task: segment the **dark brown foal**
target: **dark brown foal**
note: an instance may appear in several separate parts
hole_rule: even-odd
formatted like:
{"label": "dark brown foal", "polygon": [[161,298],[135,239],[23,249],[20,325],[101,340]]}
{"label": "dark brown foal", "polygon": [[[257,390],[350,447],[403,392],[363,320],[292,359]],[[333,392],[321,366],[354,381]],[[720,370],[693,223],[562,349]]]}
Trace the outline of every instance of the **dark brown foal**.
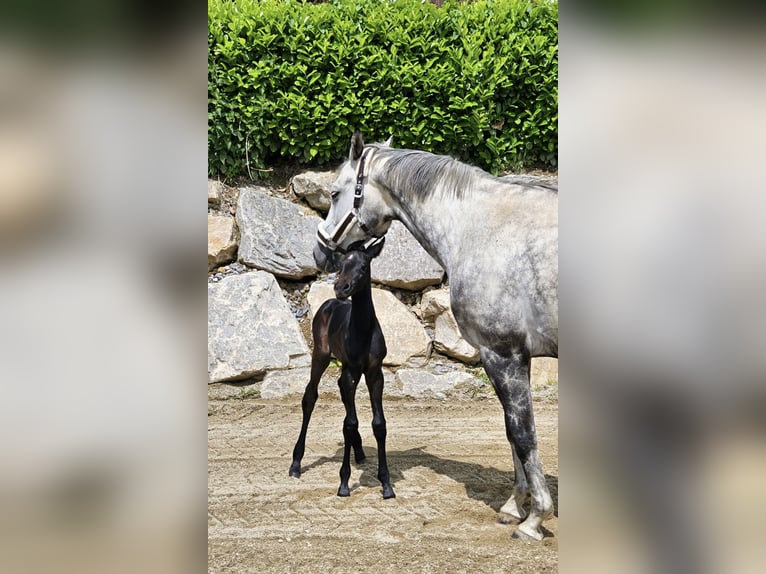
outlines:
{"label": "dark brown foal", "polygon": [[383,498],[394,498],[395,494],[390,483],[385,451],[386,427],[382,404],[383,379],[382,362],[387,352],[384,337],[376,316],[371,293],[370,262],[383,248],[383,240],[365,250],[351,250],[342,257],[339,274],[334,286],[337,299],[331,299],[322,304],[313,320],[312,331],[314,346],[312,359],[310,380],[306,387],[302,401],[303,419],[300,435],[294,448],[289,474],[294,477],[300,477],[308,424],[318,396],[318,384],[333,355],[342,362],[342,372],[338,382],[346,413],[343,426],[344,455],[340,473],[341,481],[337,496],[349,496],[350,451],[353,446],[357,464],[365,459],[355,406],[355,391],[363,374],[368,388],[373,412],[372,429],[378,445],[378,478],[383,486]]}

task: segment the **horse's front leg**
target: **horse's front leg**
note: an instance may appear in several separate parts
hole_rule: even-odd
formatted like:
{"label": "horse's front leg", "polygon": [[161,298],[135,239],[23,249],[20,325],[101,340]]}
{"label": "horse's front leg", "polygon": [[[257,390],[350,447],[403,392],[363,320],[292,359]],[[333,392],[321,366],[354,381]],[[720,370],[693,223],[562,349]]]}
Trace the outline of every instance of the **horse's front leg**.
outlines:
{"label": "horse's front leg", "polygon": [[395,498],[395,494],[390,482],[386,453],[386,439],[387,433],[386,422],[383,411],[382,398],[384,379],[380,364],[379,366],[369,369],[365,376],[369,391],[373,415],[372,425],[372,429],[377,442],[378,450],[378,478],[382,485],[383,499]]}
{"label": "horse's front leg", "polygon": [[[543,521],[553,513],[553,503],[545,479],[539,458],[533,413],[529,378],[530,368],[530,358],[529,353],[521,349],[503,356],[487,348],[481,348],[481,355],[484,367],[503,406],[507,436],[513,448],[517,482],[513,494],[501,511],[523,520],[514,533],[514,537],[536,540],[540,540],[544,537],[540,528]],[[525,518],[521,506],[526,496],[526,485],[531,496],[531,507],[529,515]]]}
{"label": "horse's front leg", "polygon": [[[350,453],[352,446],[355,448],[357,460],[361,449],[361,438],[358,431],[358,422],[355,405],[355,395],[358,379],[355,380],[348,368],[344,367],[338,382],[340,389],[341,397],[346,410],[346,414],[343,425],[344,447],[344,453],[342,465],[340,471],[340,477],[341,481],[337,495],[343,497],[349,496],[350,492],[348,482],[351,474],[350,463]],[[362,451],[362,459],[364,455]]]}

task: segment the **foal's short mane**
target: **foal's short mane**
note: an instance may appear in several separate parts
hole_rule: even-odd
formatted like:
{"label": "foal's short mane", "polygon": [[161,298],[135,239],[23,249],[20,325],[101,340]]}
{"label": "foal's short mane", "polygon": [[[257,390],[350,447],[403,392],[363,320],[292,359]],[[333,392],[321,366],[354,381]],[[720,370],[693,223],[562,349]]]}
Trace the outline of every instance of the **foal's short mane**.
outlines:
{"label": "foal's short mane", "polygon": [[426,198],[436,193],[446,197],[461,199],[471,190],[473,182],[480,179],[490,179],[502,184],[512,184],[530,188],[541,187],[557,193],[557,188],[541,183],[532,182],[525,179],[509,178],[499,178],[487,173],[476,167],[465,164],[449,156],[437,155],[423,151],[391,148],[382,144],[371,144],[368,146],[376,148],[376,158],[387,158],[386,168],[375,175],[384,185],[410,197]]}

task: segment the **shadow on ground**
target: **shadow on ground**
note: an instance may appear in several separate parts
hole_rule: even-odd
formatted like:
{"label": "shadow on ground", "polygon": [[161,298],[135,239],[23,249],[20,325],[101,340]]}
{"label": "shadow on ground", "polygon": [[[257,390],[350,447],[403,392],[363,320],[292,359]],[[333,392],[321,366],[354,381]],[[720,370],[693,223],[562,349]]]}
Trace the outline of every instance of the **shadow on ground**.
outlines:
{"label": "shadow on ground", "polygon": [[[446,476],[464,485],[467,494],[470,498],[482,502],[498,512],[508,499],[514,477],[514,472],[503,471],[493,467],[467,462],[443,458],[427,452],[421,447],[400,451],[388,451],[388,461],[390,480],[395,489],[397,482],[403,479],[406,471],[418,467],[429,468],[440,475]],[[354,466],[363,468],[359,481],[351,486],[352,492],[361,486],[373,488],[380,485],[377,476],[377,449],[365,445],[366,460]],[[333,463],[340,469],[344,449],[340,447],[332,457],[322,457],[303,467],[302,474],[325,464]],[[558,477],[546,473],[545,478],[554,503],[554,515],[558,517]],[[352,466],[355,458],[352,453]]]}

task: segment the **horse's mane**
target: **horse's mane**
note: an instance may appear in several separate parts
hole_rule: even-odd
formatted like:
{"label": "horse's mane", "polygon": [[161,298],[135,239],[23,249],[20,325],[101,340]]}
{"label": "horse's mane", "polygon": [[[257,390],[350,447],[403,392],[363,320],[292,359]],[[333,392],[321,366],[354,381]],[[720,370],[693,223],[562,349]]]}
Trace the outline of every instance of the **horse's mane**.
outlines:
{"label": "horse's mane", "polygon": [[505,184],[513,184],[526,187],[542,187],[557,192],[557,188],[524,179],[510,178],[498,178],[476,167],[465,164],[449,156],[439,155],[423,151],[392,148],[382,144],[371,144],[370,147],[376,148],[376,159],[386,159],[385,169],[376,173],[376,177],[386,186],[410,197],[417,197],[424,199],[435,193],[452,198],[462,199],[474,187],[472,183],[479,179],[490,179]]}

